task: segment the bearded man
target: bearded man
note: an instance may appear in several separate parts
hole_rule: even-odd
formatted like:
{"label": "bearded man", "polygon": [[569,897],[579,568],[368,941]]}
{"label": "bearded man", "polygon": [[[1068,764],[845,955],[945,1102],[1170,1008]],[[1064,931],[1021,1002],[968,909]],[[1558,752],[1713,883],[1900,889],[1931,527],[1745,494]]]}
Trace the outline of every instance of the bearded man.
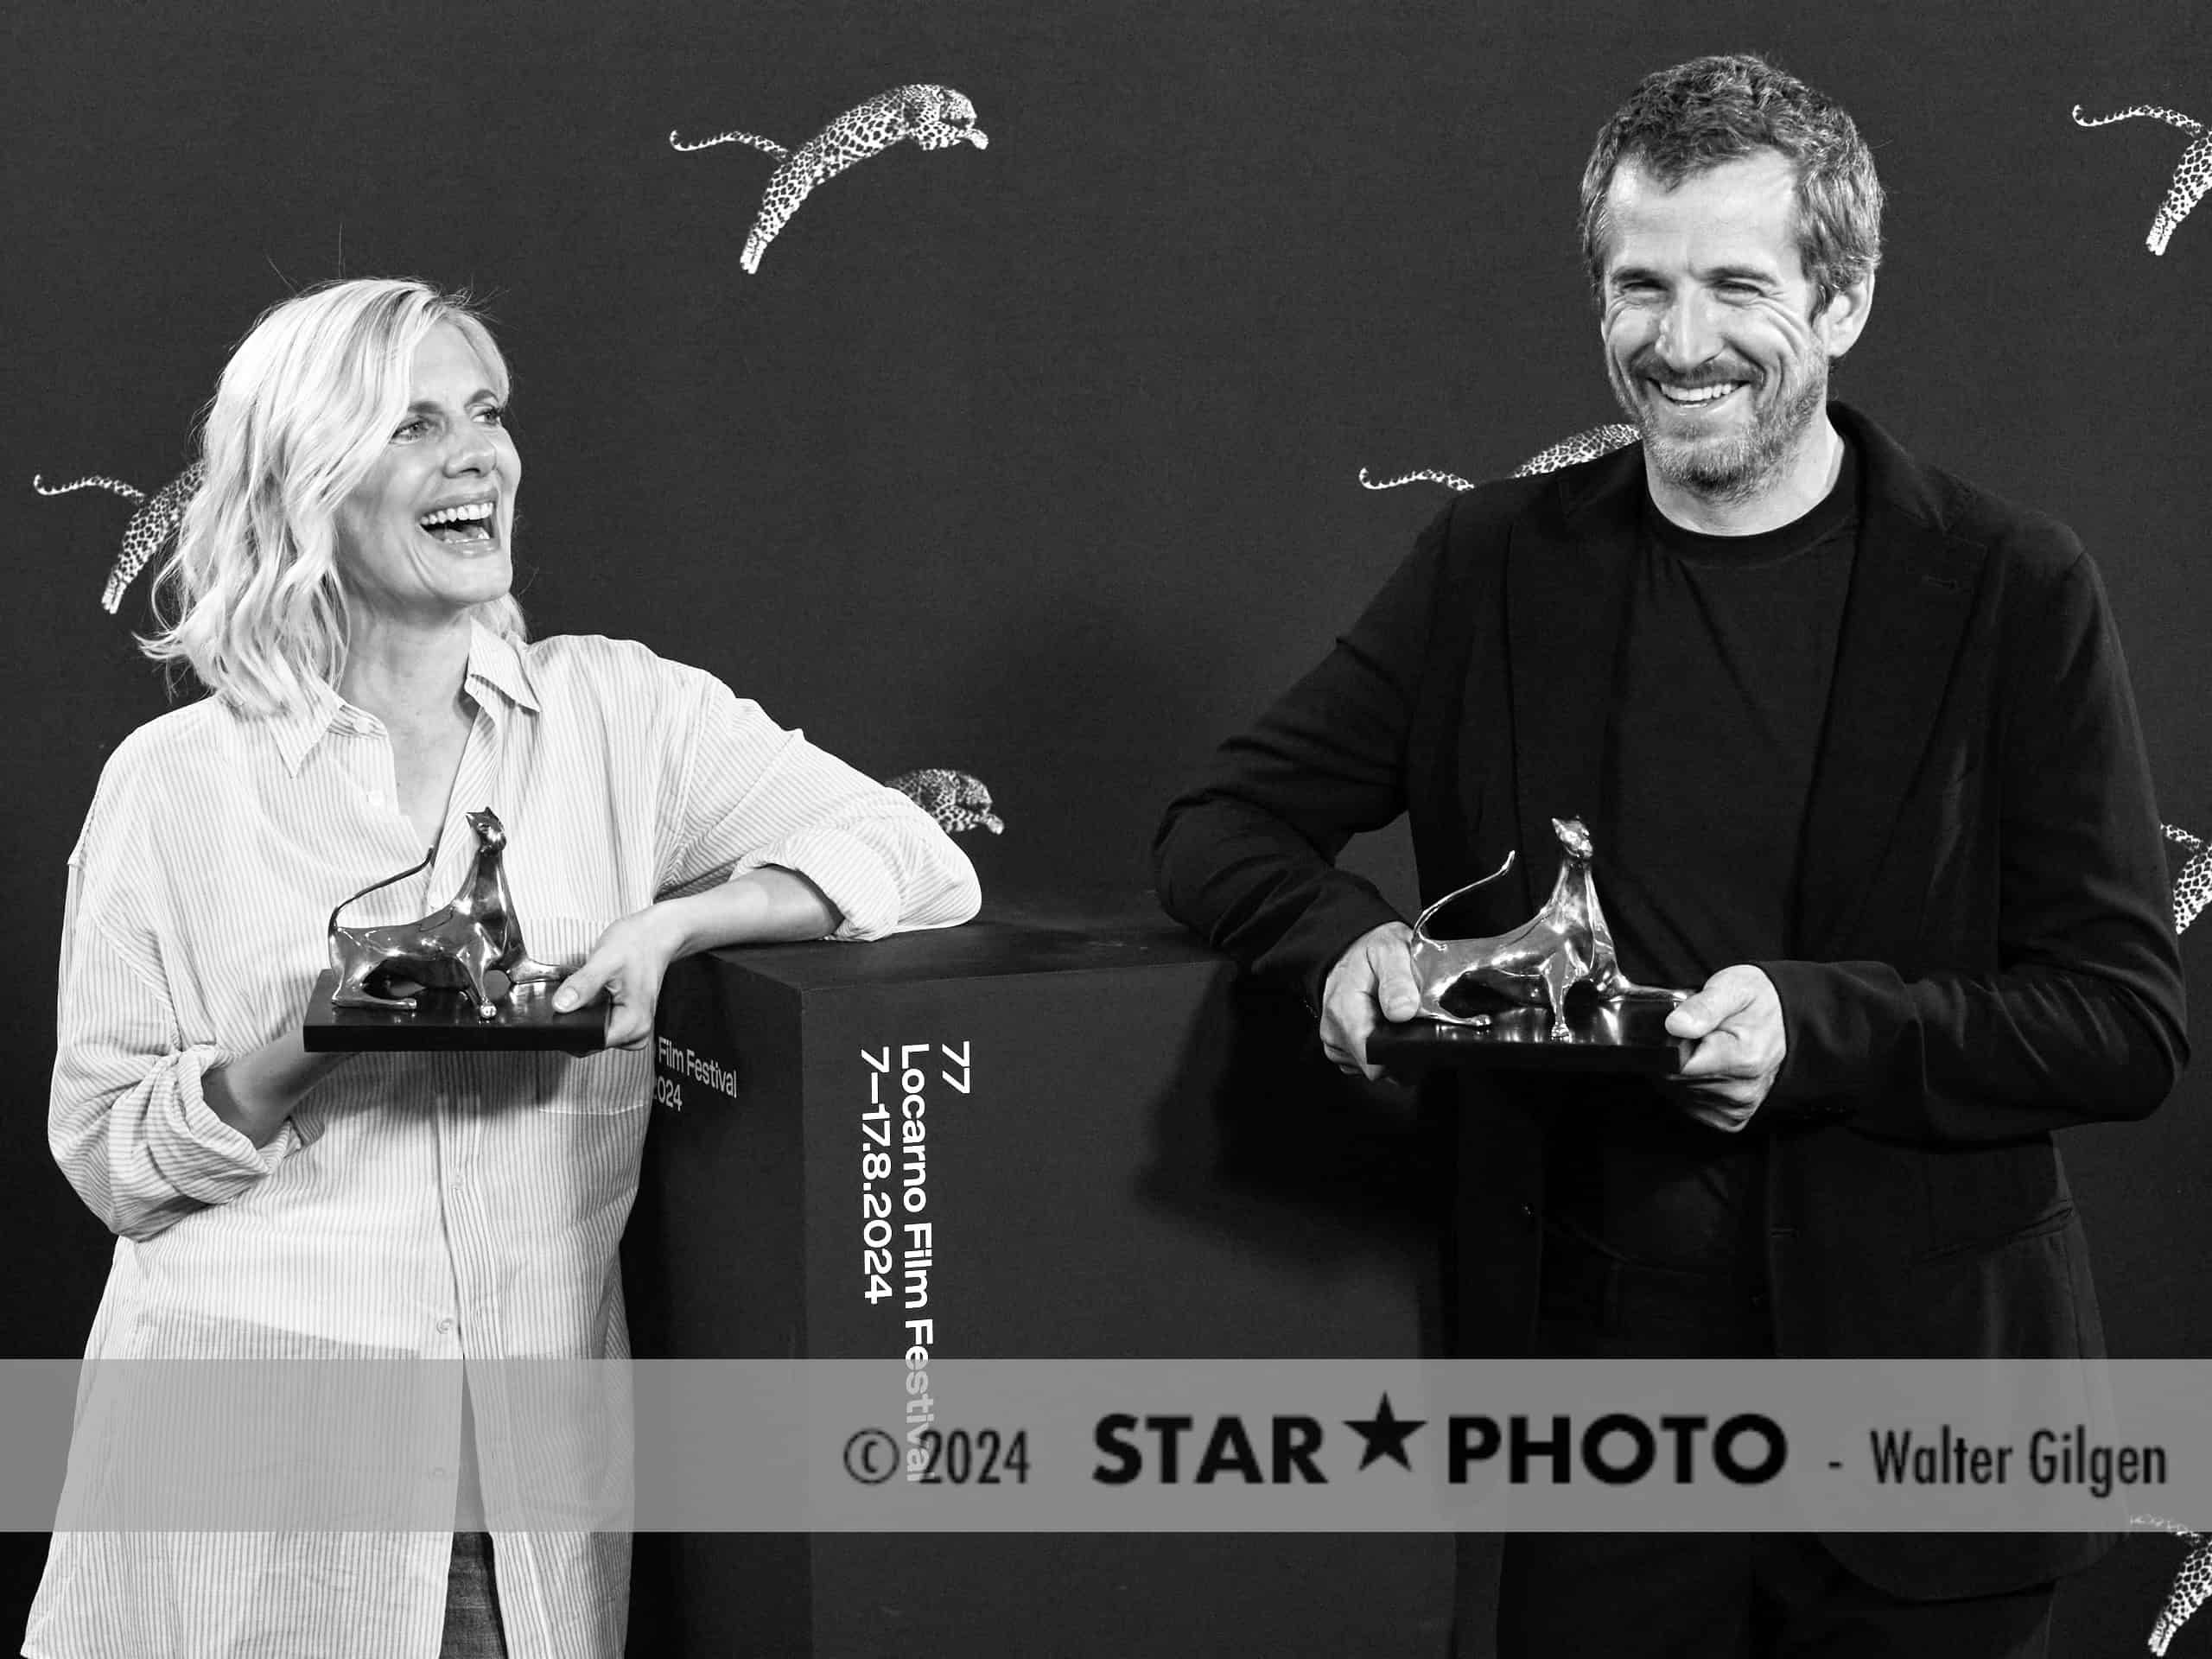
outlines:
{"label": "bearded man", "polygon": [[[1878,264],[1881,193],[1869,149],[1839,105],[1753,56],[1703,58],[1649,76],[1601,132],[1582,181],[1581,226],[1610,384],[1643,442],[1594,461],[1459,494],[1324,662],[1219,753],[1208,779],[1170,806],[1154,851],[1166,907],[1253,969],[1302,992],[1332,1060],[1370,1077],[1369,1033],[1417,1008],[1407,925],[1378,891],[1332,863],[1348,838],[1408,814],[1425,901],[1470,883],[1516,850],[1521,880],[1490,883],[1457,907],[1462,936],[1502,934],[1532,915],[1557,861],[1554,817],[1589,823],[1620,962],[1637,981],[1697,988],[1667,1020],[1694,1048],[1674,1082],[1495,1071],[1461,1081],[1452,1287],[1462,1357],[2059,1357],[2101,1351],[2085,1243],[2050,1135],[2065,1126],[2150,1113],[2186,1063],[2185,1014],[2157,813],[2132,693],[2098,574],[2071,531],[1912,458],[1864,415],[1827,399],[1829,371],[1866,328]],[[2043,1654],[2055,1580],[2095,1560],[2110,1538],[2066,1535],[1681,1535],[1463,1540],[1459,1650],[1524,1654]]]}

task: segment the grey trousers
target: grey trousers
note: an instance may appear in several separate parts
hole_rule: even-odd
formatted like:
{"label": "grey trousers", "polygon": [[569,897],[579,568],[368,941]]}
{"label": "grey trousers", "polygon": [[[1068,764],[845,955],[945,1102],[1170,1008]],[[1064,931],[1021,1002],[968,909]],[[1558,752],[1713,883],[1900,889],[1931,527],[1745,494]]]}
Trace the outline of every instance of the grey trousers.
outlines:
{"label": "grey trousers", "polygon": [[492,1539],[482,1532],[456,1532],[454,1536],[440,1659],[507,1659],[493,1579]]}

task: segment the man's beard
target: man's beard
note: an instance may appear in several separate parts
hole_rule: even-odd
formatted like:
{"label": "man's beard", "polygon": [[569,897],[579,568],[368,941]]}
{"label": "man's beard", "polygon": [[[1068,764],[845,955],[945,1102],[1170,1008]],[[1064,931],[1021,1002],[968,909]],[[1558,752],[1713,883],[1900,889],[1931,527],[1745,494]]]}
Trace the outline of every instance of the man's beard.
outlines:
{"label": "man's beard", "polygon": [[1827,403],[1827,359],[1815,354],[1808,375],[1793,390],[1785,385],[1779,402],[1763,406],[1758,400],[1770,381],[1747,382],[1742,394],[1752,401],[1750,422],[1727,435],[1683,441],[1659,429],[1637,392],[1649,385],[1653,365],[1641,359],[1629,368],[1636,384],[1624,385],[1618,367],[1609,359],[1609,376],[1618,403],[1641,433],[1648,459],[1660,480],[1707,501],[1732,505],[1756,499],[1786,467]]}

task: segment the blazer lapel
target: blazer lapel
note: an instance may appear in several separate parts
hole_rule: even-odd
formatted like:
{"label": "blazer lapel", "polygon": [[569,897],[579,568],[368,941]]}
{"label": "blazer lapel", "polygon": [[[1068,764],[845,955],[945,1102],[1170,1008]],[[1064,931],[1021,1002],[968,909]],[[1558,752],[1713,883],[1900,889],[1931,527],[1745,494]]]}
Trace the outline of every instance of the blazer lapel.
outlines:
{"label": "blazer lapel", "polygon": [[1522,855],[1520,874],[1529,914],[1551,888],[1556,869],[1552,817],[1580,817],[1595,837],[1602,861],[1610,804],[1602,798],[1616,671],[1643,487],[1642,447],[1634,445],[1586,470],[1578,468],[1562,479],[1559,494],[1515,524],[1509,546],[1506,585],[1516,819]]}
{"label": "blazer lapel", "polygon": [[1793,951],[1813,960],[1833,956],[1841,948],[1928,745],[1974,600],[1982,558],[1981,548],[1947,537],[1928,474],[1872,423],[1840,405],[1830,405],[1835,422],[1857,442],[1864,467],[1859,533],[1820,753],[1816,761],[1802,849]]}

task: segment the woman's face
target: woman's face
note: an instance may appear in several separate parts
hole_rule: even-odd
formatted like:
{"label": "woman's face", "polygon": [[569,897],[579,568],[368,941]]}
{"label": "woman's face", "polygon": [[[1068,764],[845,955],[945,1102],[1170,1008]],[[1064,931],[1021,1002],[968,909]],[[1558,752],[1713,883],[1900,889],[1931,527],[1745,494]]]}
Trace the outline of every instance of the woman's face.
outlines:
{"label": "woman's face", "polygon": [[490,376],[465,335],[451,324],[439,324],[415,352],[410,378],[410,408],[370,472],[340,505],[336,520],[338,570],[353,607],[402,626],[441,626],[471,607],[506,594],[513,580],[508,536],[521,467]]}

